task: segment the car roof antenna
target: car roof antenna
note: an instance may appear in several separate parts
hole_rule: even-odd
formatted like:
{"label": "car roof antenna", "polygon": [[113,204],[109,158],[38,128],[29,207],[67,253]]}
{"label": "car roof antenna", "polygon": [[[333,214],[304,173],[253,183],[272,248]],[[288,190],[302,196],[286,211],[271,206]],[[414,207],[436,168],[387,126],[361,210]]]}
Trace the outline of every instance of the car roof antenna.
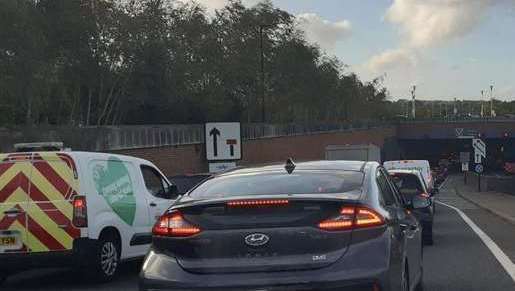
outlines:
{"label": "car roof antenna", "polygon": [[292,158],[288,158],[288,161],[287,159],[285,166],[285,170],[289,173],[287,174],[292,174],[296,167],[295,163],[294,163]]}

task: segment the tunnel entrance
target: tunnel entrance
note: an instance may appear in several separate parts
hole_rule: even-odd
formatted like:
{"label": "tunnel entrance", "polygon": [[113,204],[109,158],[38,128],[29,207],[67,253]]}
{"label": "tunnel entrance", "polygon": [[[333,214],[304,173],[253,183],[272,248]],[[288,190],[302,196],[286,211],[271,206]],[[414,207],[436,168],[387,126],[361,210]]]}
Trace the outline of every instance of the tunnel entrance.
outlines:
{"label": "tunnel entrance", "polygon": [[[400,150],[402,159],[421,159],[428,160],[432,167],[437,166],[443,160],[449,161],[449,170],[454,171],[461,171],[460,152],[470,152],[471,166],[474,162],[472,142],[472,139],[418,139],[416,140],[399,140]],[[505,163],[515,163],[515,138],[487,138],[482,140],[484,140],[487,146],[487,158],[483,162],[486,170],[495,172],[504,171]]]}

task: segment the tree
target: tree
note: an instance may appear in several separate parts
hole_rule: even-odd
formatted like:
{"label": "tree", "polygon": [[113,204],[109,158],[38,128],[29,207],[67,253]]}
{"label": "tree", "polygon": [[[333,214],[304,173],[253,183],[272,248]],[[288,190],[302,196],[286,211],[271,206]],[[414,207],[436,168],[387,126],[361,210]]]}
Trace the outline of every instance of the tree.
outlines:
{"label": "tree", "polygon": [[43,124],[96,126],[118,124],[201,123],[209,120],[254,122],[261,121],[261,110],[264,104],[267,122],[335,122],[384,119],[394,112],[386,110],[388,92],[383,86],[381,77],[365,84],[353,73],[343,71],[347,68],[337,59],[327,55],[318,47],[306,41],[303,31],[299,29],[294,16],[276,7],[268,0],[248,9],[238,0],[232,0],[214,15],[208,15],[204,8],[194,3],[184,4],[171,0],[3,0],[0,4],[0,124]]}

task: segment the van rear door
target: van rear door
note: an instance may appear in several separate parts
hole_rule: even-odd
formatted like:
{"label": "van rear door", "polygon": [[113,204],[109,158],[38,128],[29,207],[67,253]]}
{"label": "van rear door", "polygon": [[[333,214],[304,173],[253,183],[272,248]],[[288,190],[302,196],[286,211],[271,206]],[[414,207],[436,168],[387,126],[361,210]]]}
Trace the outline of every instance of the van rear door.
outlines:
{"label": "van rear door", "polygon": [[28,217],[27,214],[30,183],[30,179],[32,168],[30,161],[31,154],[18,154],[0,155],[0,254],[7,253],[23,253],[29,251],[28,245],[27,222]]}
{"label": "van rear door", "polygon": [[32,252],[39,252],[72,250],[74,239],[80,237],[80,230],[74,227],[72,223],[73,215],[73,200],[79,190],[79,181],[74,161],[70,156],[62,153],[52,153],[34,153],[32,162],[33,168],[31,177],[30,198],[28,208],[28,219],[27,223],[29,232],[28,241]]}

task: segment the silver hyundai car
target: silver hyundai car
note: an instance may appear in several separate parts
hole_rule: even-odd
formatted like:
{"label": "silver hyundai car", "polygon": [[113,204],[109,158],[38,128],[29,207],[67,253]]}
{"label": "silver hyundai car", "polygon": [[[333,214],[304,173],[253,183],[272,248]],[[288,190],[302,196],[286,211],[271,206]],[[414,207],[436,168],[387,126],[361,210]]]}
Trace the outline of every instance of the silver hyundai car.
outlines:
{"label": "silver hyundai car", "polygon": [[140,290],[150,291],[165,290],[243,290],[256,291],[293,290],[339,290],[396,291],[421,290],[423,277],[421,227],[410,209],[428,206],[428,199],[417,195],[413,201],[404,201],[398,195],[386,171],[377,162],[326,161],[295,163],[290,159],[285,164],[239,169],[210,178],[187,193],[162,216],[153,228],[153,244],[144,262],[140,277]]}

